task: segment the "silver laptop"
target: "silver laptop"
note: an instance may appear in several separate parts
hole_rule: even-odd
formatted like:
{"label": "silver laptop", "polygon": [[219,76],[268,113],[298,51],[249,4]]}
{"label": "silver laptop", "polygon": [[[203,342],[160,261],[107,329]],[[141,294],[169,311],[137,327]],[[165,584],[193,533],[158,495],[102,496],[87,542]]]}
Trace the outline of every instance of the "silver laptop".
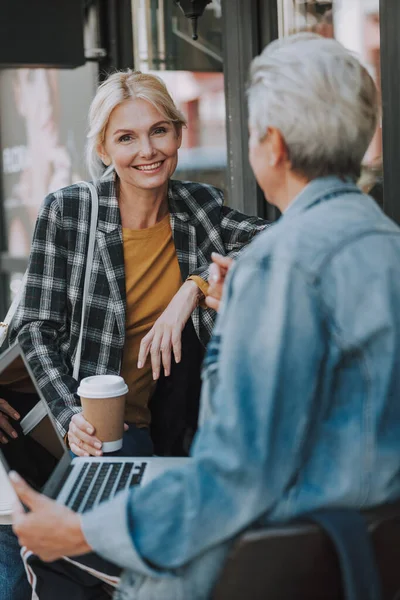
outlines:
{"label": "silver laptop", "polygon": [[[39,398],[38,402],[25,418],[21,420],[18,440],[10,440],[8,444],[0,444],[0,458],[7,471],[15,470],[25,477],[31,485],[49,497],[77,512],[84,512],[111,498],[120,491],[136,485],[145,485],[163,471],[186,463],[189,458],[139,457],[115,458],[111,457],[73,458],[63,442],[49,408],[40,391],[20,345],[17,343],[0,355],[0,374],[21,360],[36,389]],[[22,426],[29,422],[30,426]]]}

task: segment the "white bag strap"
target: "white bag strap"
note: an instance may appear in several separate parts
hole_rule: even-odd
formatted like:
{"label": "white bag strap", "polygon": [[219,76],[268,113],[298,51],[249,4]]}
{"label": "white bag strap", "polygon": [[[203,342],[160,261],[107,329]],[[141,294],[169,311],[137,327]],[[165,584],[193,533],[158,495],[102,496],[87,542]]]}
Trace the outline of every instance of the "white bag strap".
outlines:
{"label": "white bag strap", "polygon": [[80,331],[74,363],[73,374],[74,379],[78,380],[80,367],[82,347],[84,326],[85,325],[86,307],[92,269],[96,232],[97,228],[99,201],[96,187],[91,183],[81,181],[77,183],[87,186],[91,194],[91,213],[89,239],[83,292],[82,303],[82,310]]}
{"label": "white bag strap", "polygon": [[9,326],[15,314],[22,297],[24,289],[26,284],[27,278],[27,271],[26,271],[21,282],[17,292],[3,322],[0,322],[0,349],[6,339]]}
{"label": "white bag strap", "polygon": [[[99,203],[97,191],[94,185],[87,182],[82,181],[76,183],[88,187],[91,195],[91,213],[89,238],[82,302],[82,311],[80,331],[75,357],[73,373],[73,377],[78,381],[80,366],[84,326],[86,313],[86,307],[89,288],[93,261],[95,238],[97,228]],[[27,280],[28,271],[26,271],[20,285],[17,293],[11,305],[3,322],[0,322],[0,349],[7,336],[7,332],[10,324],[15,314],[22,297]]]}

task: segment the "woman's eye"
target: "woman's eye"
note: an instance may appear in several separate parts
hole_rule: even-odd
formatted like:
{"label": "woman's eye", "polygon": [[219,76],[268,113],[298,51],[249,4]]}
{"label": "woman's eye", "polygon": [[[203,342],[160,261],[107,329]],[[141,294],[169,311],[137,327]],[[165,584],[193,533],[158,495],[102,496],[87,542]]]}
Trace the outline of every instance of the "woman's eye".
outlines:
{"label": "woman's eye", "polygon": [[167,129],[164,127],[160,127],[156,128],[153,132],[155,134],[161,134],[166,133]]}
{"label": "woman's eye", "polygon": [[120,142],[124,142],[131,141],[132,137],[130,134],[125,134],[121,136],[118,141]]}

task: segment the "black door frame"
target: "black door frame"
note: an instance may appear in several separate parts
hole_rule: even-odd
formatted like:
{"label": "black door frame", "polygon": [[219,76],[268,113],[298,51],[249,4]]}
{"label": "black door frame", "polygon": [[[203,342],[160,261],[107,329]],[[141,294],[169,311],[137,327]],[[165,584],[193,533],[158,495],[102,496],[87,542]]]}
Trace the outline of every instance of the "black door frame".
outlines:
{"label": "black door frame", "polygon": [[266,202],[262,193],[256,182],[248,160],[248,118],[246,94],[246,87],[251,60],[271,41],[278,37],[278,21],[277,0],[222,0],[223,18],[224,62],[224,71],[227,119],[226,123],[228,154],[228,202],[231,207],[247,214],[256,215],[273,220],[277,217],[277,210]]}
{"label": "black door frame", "polygon": [[383,114],[382,130],[383,134],[383,160],[384,182],[384,211],[395,221],[400,224],[400,183],[399,170],[400,148],[400,87],[397,80],[398,68],[400,61],[400,39],[398,33],[398,26],[400,22],[400,2],[396,0],[380,0],[381,59],[382,102]]}

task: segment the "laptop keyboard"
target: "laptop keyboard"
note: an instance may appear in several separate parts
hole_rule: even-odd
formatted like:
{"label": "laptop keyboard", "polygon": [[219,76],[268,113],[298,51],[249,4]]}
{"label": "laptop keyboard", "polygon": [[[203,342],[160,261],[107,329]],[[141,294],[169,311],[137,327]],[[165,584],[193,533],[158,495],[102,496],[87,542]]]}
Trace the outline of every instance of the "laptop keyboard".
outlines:
{"label": "laptop keyboard", "polygon": [[118,492],[133,486],[140,484],[147,464],[146,462],[129,462],[125,463],[117,462],[93,463],[85,463],[80,467],[80,471],[66,501],[66,505],[74,511],[82,513],[112,497]]}

